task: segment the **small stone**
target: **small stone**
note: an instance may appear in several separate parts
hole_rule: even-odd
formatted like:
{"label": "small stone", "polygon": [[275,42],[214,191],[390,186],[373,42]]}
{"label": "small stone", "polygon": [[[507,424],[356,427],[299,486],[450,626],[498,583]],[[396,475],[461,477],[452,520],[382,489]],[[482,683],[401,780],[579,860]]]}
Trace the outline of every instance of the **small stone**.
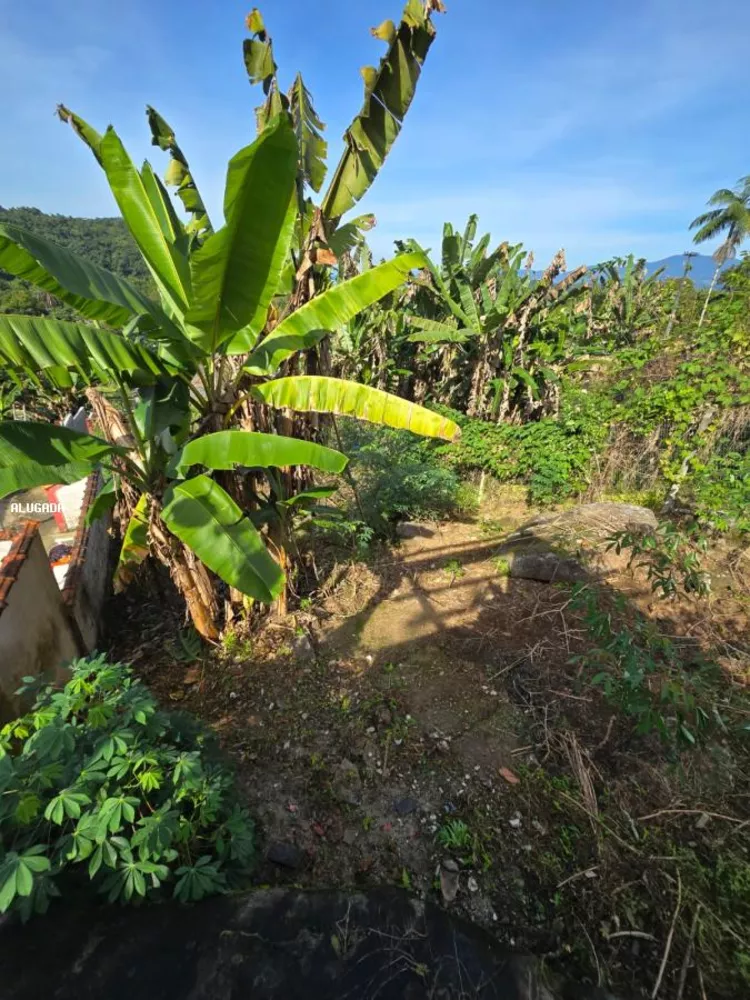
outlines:
{"label": "small stone", "polygon": [[512,828],[517,829],[521,828],[522,822],[520,815],[516,815],[510,819],[509,823]]}
{"label": "small stone", "polygon": [[444,902],[448,904],[453,902],[458,894],[459,882],[459,876],[458,865],[451,859],[445,859],[442,863],[440,873],[440,880],[441,892]]}
{"label": "small stone", "polygon": [[546,827],[538,820],[534,818],[531,823],[533,829],[542,835],[545,835],[547,831]]}
{"label": "small stone", "polygon": [[409,797],[405,797],[401,799],[393,802],[393,810],[397,815],[404,816],[414,813],[419,808],[419,804],[416,799]]}
{"label": "small stone", "polygon": [[402,522],[396,525],[396,533],[398,537],[405,540],[420,537],[433,537],[434,531],[423,525],[413,522]]}
{"label": "small stone", "polygon": [[376,722],[383,727],[387,727],[391,725],[393,721],[392,714],[386,706],[381,706],[377,709],[376,716]]}
{"label": "small stone", "polygon": [[232,691],[229,693],[229,697],[231,700],[235,700],[239,697],[238,696],[237,692]]}
{"label": "small stone", "polygon": [[358,836],[358,831],[354,829],[350,828],[345,830],[343,834],[343,840],[347,845],[351,846],[356,840]]}
{"label": "small stone", "polygon": [[361,802],[362,782],[358,769],[351,761],[344,758],[337,767],[332,783],[332,790],[337,800],[346,804],[357,805]]}
{"label": "small stone", "polygon": [[472,876],[470,876],[467,881],[467,887],[471,893],[475,893],[479,891],[479,885],[476,879]]}
{"label": "small stone", "polygon": [[303,634],[295,637],[291,644],[291,651],[296,660],[302,662],[309,662],[315,659],[315,651],[307,635]]}
{"label": "small stone", "polygon": [[271,844],[266,854],[267,860],[282,867],[293,869],[297,869],[303,866],[305,858],[304,852],[294,844],[279,841]]}
{"label": "small stone", "polygon": [[374,657],[370,654],[365,655],[365,661],[369,666],[373,665],[374,661]]}

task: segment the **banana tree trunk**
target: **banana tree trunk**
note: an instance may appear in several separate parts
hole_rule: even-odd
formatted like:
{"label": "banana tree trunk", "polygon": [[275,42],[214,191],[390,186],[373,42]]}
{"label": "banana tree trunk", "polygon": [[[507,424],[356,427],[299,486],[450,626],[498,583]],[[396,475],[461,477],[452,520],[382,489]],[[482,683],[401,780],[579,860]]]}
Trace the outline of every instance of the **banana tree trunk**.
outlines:
{"label": "banana tree trunk", "polygon": [[[102,437],[110,443],[119,446],[133,447],[133,441],[124,419],[117,409],[107,400],[99,390],[89,386],[85,394],[92,409],[94,420]],[[119,499],[114,510],[122,532],[129,522],[139,498],[139,492],[127,480],[126,476],[120,475]],[[116,468],[122,471],[122,462],[118,459],[113,463]]]}
{"label": "banana tree trunk", "polygon": [[481,417],[485,414],[487,388],[491,375],[491,370],[489,362],[489,344],[486,340],[481,348],[481,352],[476,364],[472,376],[470,392],[467,407],[467,415],[471,417]]}
{"label": "banana tree trunk", "polygon": [[152,507],[152,513],[149,530],[159,560],[166,566],[177,589],[184,599],[191,619],[198,633],[207,640],[214,641],[219,638],[218,620],[219,607],[214,588],[214,583],[207,569],[185,546],[164,529],[160,518],[159,505],[155,502]]}
{"label": "banana tree trunk", "polygon": [[717,265],[714,272],[712,279],[702,310],[698,325],[699,330],[702,326],[707,312],[708,305],[719,275],[721,265]]}

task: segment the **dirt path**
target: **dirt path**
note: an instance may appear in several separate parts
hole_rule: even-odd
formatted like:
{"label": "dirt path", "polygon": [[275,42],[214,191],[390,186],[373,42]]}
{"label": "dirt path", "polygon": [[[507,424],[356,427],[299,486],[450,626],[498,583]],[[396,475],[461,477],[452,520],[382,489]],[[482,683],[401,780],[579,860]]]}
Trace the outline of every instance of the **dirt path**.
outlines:
{"label": "dirt path", "polygon": [[[685,820],[684,840],[710,851],[719,828],[696,829],[693,812],[742,816],[743,773],[715,755],[686,753],[684,773],[691,776],[675,798],[674,762],[654,736],[637,736],[631,718],[614,710],[583,677],[574,656],[591,648],[590,630],[565,585],[510,579],[496,556],[502,541],[531,512],[504,503],[501,521],[430,525],[364,563],[331,559],[317,589],[283,623],[269,616],[260,629],[230,637],[188,663],[178,641],[183,615],[133,593],[113,601],[113,658],[131,661],[164,704],[187,709],[206,721],[235,762],[243,798],[258,822],[258,884],[330,889],[399,885],[481,923],[506,946],[544,956],[548,967],[590,981],[605,979],[636,991],[656,978],[673,915],[673,871],[648,864],[645,854],[670,855],[677,824]],[[624,575],[604,585],[650,614],[650,588]],[[660,626],[670,633],[678,629],[679,603]],[[690,913],[680,925],[678,962],[686,947]],[[736,612],[725,596],[716,605],[722,619]],[[655,837],[651,814],[666,827]],[[633,816],[645,818],[635,837]]]}
{"label": "dirt path", "polygon": [[[325,648],[356,658],[371,658],[374,665],[398,667],[403,686],[403,697],[411,716],[424,731],[451,740],[453,750],[471,769],[512,764],[511,752],[517,745],[518,719],[502,682],[493,686],[492,679],[508,667],[508,654],[524,642],[523,627],[513,630],[514,607],[519,601],[518,587],[499,572],[494,557],[499,540],[481,534],[473,524],[418,525],[418,534],[403,541],[399,549],[371,570],[370,589],[378,582],[365,607],[334,628],[324,627],[321,636]],[[523,586],[522,605],[537,585]],[[335,614],[336,598],[323,606]]]}

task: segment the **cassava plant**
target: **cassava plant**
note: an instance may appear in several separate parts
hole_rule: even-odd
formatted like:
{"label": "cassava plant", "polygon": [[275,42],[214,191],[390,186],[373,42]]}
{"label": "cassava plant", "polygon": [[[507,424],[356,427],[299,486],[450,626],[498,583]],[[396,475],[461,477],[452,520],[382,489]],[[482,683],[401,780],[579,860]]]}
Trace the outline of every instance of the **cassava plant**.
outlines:
{"label": "cassava plant", "polygon": [[[70,664],[71,677],[62,689],[42,687],[30,712],[0,728],[0,914],[13,909],[24,919],[46,911],[51,899],[78,888],[103,894],[109,902],[131,902],[172,896],[186,903],[243,884],[254,859],[254,826],[235,792],[232,776],[220,757],[214,737],[187,714],[160,711],[154,697],[126,665],[110,663],[101,655]],[[23,679],[32,686],[39,683],[33,678]]]}

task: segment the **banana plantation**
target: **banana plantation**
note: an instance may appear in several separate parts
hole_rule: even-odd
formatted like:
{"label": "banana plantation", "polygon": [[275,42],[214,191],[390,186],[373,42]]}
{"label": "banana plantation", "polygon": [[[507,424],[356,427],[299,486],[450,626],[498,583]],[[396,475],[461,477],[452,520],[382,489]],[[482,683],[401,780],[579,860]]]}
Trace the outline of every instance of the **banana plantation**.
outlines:
{"label": "banana plantation", "polygon": [[[250,12],[239,52],[255,107],[255,135],[238,132],[237,151],[226,165],[220,219],[214,215],[164,110],[147,107],[143,127],[154,148],[152,161],[135,162],[114,125],[90,120],[85,107],[57,106],[59,142],[83,143],[92,176],[101,171],[117,207],[128,273],[44,231],[45,218],[0,209],[0,540],[0,687],[9,706],[0,722],[0,926],[0,947],[18,955],[9,974],[17,1000],[51,988],[21,967],[25,933],[67,911],[131,940],[131,963],[143,962],[160,914],[207,913],[221,894],[238,893],[385,891],[471,922],[487,948],[512,957],[496,988],[491,958],[456,958],[452,973],[418,950],[419,933],[386,946],[360,996],[740,998],[750,990],[750,642],[750,259],[740,248],[750,233],[750,178],[717,193],[692,226],[696,243],[721,237],[710,288],[692,280],[693,253],[675,277],[631,254],[598,262],[536,258],[532,248],[482,232],[481,216],[446,220],[434,247],[404,235],[384,260],[372,250],[379,220],[361,208],[408,119],[438,31],[451,33],[441,0],[408,0],[400,18],[373,29],[383,58],[363,71],[364,97],[336,155],[328,148],[324,109],[294,66],[277,65],[271,10]],[[38,667],[22,665],[12,613],[30,635],[44,631],[41,582],[21,598],[28,522],[12,514],[79,485],[83,499],[66,535],[45,542],[51,568],[69,566],[59,591],[73,646],[48,644]],[[368,931],[349,927],[351,899],[324,934],[341,983],[359,965]],[[100,560],[93,641],[79,596]],[[99,892],[110,902],[141,903],[122,924],[92,908]],[[63,976],[75,946],[62,929],[54,964]],[[119,978],[102,965],[110,997]]]}

